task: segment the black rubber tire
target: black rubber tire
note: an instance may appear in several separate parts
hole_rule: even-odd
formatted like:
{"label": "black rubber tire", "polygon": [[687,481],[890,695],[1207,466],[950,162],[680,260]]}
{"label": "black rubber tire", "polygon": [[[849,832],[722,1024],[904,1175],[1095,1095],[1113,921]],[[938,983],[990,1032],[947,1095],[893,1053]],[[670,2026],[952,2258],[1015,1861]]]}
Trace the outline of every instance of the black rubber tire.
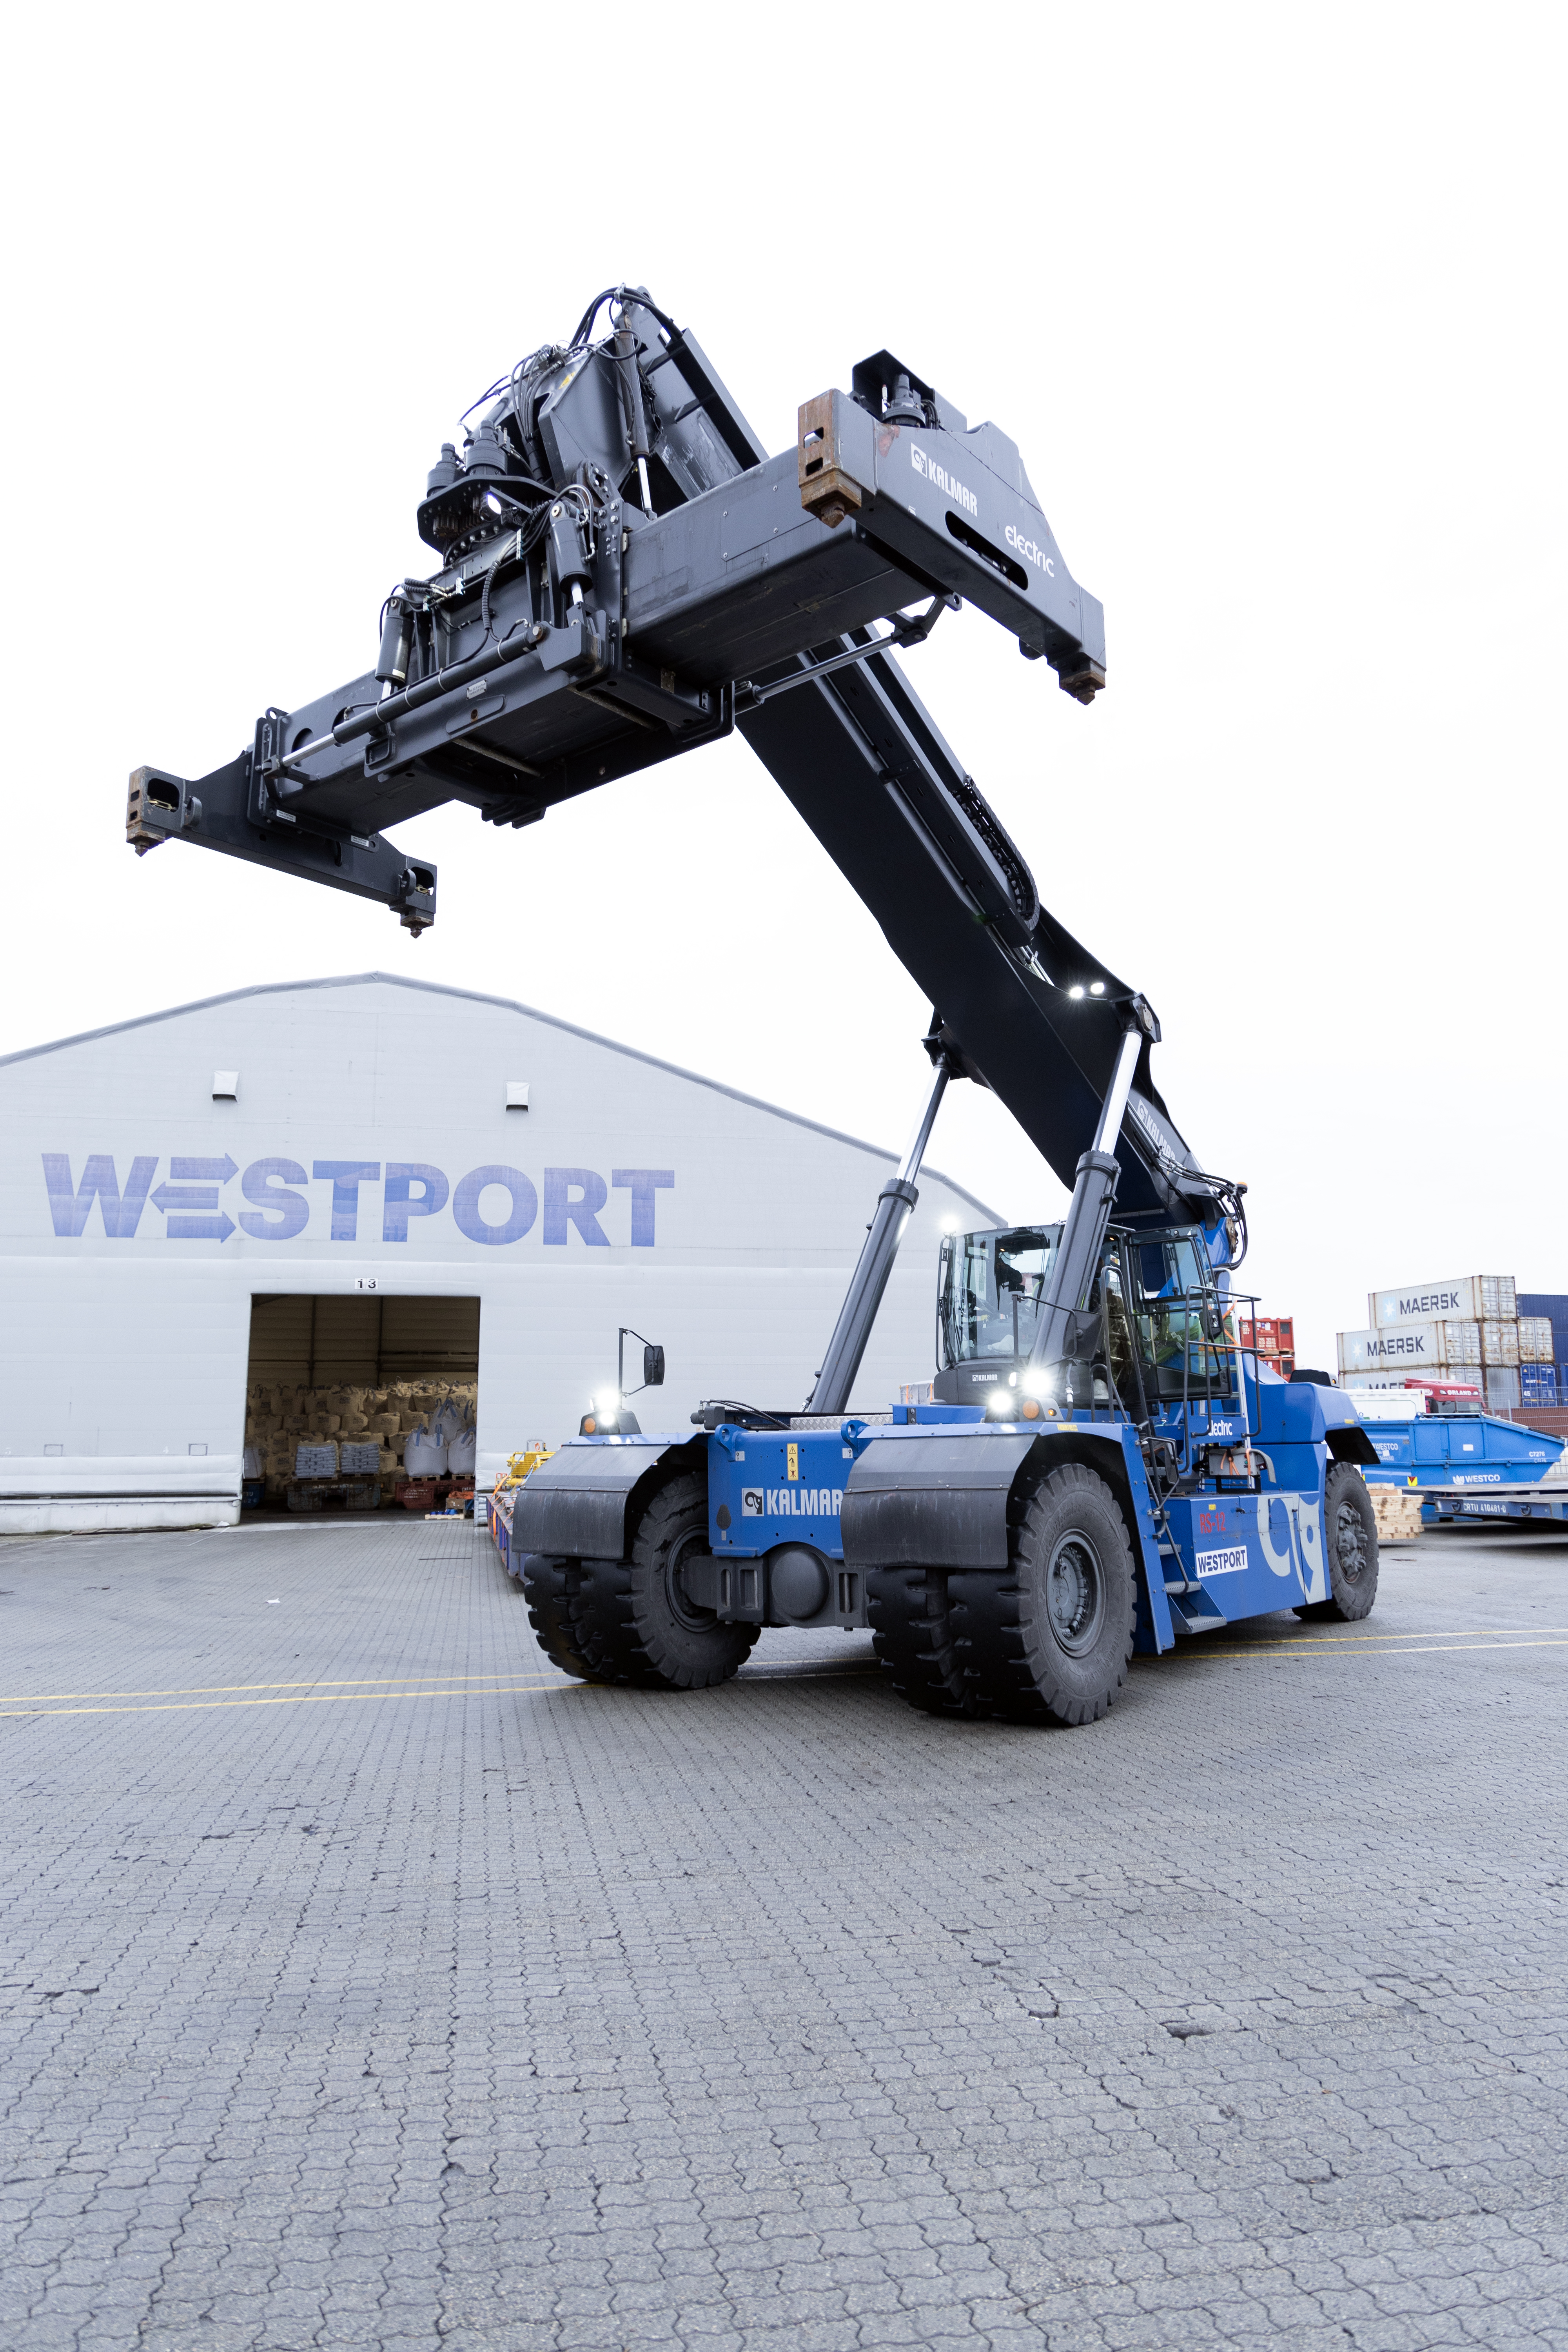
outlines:
{"label": "black rubber tire", "polygon": [[946,1571],[899,1567],[870,1571],[867,1579],[867,1612],[878,1659],[889,1670],[895,1688],[911,1706],[932,1714],[974,1716],[981,1711],[973,1685],[963,1670],[968,1649],[959,1645],[948,1601]]}
{"label": "black rubber tire", "polygon": [[1331,1596],[1309,1613],[1341,1622],[1358,1622],[1369,1615],[1375,1602],[1379,1570],[1379,1549],[1375,1517],[1368,1490],[1359,1470],[1352,1464],[1331,1462],[1325,1482],[1323,1513],[1324,1547]]}
{"label": "black rubber tire", "polygon": [[520,1581],[528,1607],[531,1624],[548,1660],[560,1670],[584,1681],[612,1680],[596,1667],[578,1614],[577,1590],[581,1574],[580,1563],[572,1559],[531,1553],[521,1563]]}
{"label": "black rubber tire", "polygon": [[708,1549],[707,1487],[702,1473],[686,1473],[657,1489],[640,1514],[626,1561],[584,1560],[576,1606],[583,1649],[600,1679],[678,1689],[703,1688],[729,1680],[744,1662],[762,1630],[754,1625],[729,1622],[689,1602],[679,1584],[679,1560],[683,1550]]}
{"label": "black rubber tire", "polygon": [[1082,1464],[1067,1463],[1041,1481],[1012,1534],[1010,1571],[1003,1575],[967,1571],[948,1578],[949,1606],[961,1640],[967,1640],[971,1685],[982,1708],[1011,1720],[1073,1727],[1103,1718],[1123,1686],[1132,1653],[1136,1612],[1136,1571],[1131,1539],[1115,1495],[1104,1480]]}

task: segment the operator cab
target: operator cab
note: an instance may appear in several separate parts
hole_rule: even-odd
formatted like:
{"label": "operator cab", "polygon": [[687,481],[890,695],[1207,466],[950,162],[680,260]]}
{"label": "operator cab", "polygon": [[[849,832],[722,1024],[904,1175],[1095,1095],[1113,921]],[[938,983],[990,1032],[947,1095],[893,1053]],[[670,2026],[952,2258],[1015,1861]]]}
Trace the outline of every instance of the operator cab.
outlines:
{"label": "operator cab", "polygon": [[[1234,1394],[1237,1336],[1201,1228],[1194,1226],[1152,1232],[1112,1225],[1108,1232],[1099,1272],[1080,1314],[1073,1359],[1065,1370],[1062,1402],[1081,1410],[1118,1410],[1139,1423],[1158,1415],[1162,1407]],[[1027,1367],[1063,1232],[1060,1223],[988,1229],[943,1237],[939,1264],[935,1401],[988,1406],[995,1391],[1017,1391]]]}

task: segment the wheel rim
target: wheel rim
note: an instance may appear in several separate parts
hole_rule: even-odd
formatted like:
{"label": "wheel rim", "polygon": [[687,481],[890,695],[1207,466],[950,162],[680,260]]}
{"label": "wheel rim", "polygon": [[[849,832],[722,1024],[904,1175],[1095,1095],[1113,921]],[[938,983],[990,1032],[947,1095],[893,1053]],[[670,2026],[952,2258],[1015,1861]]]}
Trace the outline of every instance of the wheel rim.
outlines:
{"label": "wheel rim", "polygon": [[1047,1609],[1052,1633],[1061,1651],[1073,1657],[1091,1650],[1100,1631],[1105,1605],[1105,1576],[1096,1547],[1081,1530],[1071,1530],[1058,1538],[1045,1573]]}
{"label": "wheel rim", "polygon": [[667,1599],[671,1613],[678,1622],[688,1631],[700,1633],[711,1628],[719,1622],[714,1612],[692,1602],[687,1594],[681,1571],[684,1560],[695,1552],[706,1551],[706,1530],[695,1529],[677,1538],[666,1556],[664,1578]]}
{"label": "wheel rim", "polygon": [[1336,1549],[1341,1573],[1347,1581],[1355,1583],[1368,1566],[1365,1531],[1359,1513],[1351,1503],[1341,1502],[1336,1514]]}

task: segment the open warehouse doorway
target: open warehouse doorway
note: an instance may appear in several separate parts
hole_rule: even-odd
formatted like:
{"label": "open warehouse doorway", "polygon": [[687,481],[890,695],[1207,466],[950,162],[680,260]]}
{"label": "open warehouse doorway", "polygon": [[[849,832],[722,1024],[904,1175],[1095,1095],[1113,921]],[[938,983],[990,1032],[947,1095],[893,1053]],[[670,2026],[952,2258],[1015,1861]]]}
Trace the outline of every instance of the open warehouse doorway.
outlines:
{"label": "open warehouse doorway", "polygon": [[480,1313],[479,1297],[389,1294],[371,1285],[352,1292],[252,1294],[246,1409],[246,1497],[253,1508],[298,1510],[458,1507],[474,1486]]}

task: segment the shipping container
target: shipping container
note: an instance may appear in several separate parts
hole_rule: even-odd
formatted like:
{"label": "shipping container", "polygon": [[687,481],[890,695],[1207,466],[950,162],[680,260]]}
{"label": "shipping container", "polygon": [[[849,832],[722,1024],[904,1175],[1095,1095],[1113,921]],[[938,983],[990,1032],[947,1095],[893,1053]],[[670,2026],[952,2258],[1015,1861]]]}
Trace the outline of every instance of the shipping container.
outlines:
{"label": "shipping container", "polygon": [[1247,1318],[1238,1316],[1236,1327],[1238,1344],[1245,1349],[1254,1351],[1288,1378],[1294,1365],[1294,1325],[1292,1317]]}
{"label": "shipping container", "polygon": [[1550,1363],[1528,1362],[1521,1364],[1520,1370],[1522,1404],[1527,1407],[1555,1407],[1558,1402],[1558,1390],[1555,1366]]}
{"label": "shipping container", "polygon": [[1424,1392],[1418,1388],[1401,1386],[1396,1388],[1358,1388],[1355,1392],[1357,1413],[1364,1423],[1406,1422],[1426,1414],[1426,1402]]}
{"label": "shipping container", "polygon": [[1489,1412],[1508,1411],[1521,1404],[1521,1376],[1518,1367],[1496,1367],[1488,1370],[1484,1376],[1486,1406]]}
{"label": "shipping container", "polygon": [[1482,1362],[1489,1367],[1517,1367],[1520,1361],[1520,1339],[1517,1321],[1489,1320],[1481,1324]]}
{"label": "shipping container", "polygon": [[1342,1371],[1389,1370],[1405,1374],[1458,1367],[1479,1366],[1482,1360],[1480,1326],[1473,1321],[1434,1321],[1342,1332],[1337,1335],[1339,1369]]}
{"label": "shipping container", "polygon": [[1538,1316],[1521,1316],[1518,1324],[1519,1344],[1519,1360],[1521,1365],[1552,1364],[1556,1354],[1552,1323],[1549,1318]]}
{"label": "shipping container", "polygon": [[1568,1295],[1520,1290],[1518,1297],[1519,1317],[1549,1320],[1552,1326],[1554,1343],[1552,1352],[1552,1360],[1560,1366],[1568,1365]]}
{"label": "shipping container", "polygon": [[1451,1320],[1513,1319],[1517,1315],[1515,1280],[1512,1276],[1479,1276],[1447,1278],[1369,1293],[1369,1323],[1374,1327]]}
{"label": "shipping container", "polygon": [[1479,1375],[1474,1381],[1463,1378],[1443,1379],[1427,1376],[1405,1378],[1398,1374],[1349,1373],[1342,1375],[1339,1385],[1358,1396],[1365,1394],[1389,1395],[1405,1391],[1418,1398],[1423,1409],[1443,1403],[1481,1405],[1482,1394]]}

